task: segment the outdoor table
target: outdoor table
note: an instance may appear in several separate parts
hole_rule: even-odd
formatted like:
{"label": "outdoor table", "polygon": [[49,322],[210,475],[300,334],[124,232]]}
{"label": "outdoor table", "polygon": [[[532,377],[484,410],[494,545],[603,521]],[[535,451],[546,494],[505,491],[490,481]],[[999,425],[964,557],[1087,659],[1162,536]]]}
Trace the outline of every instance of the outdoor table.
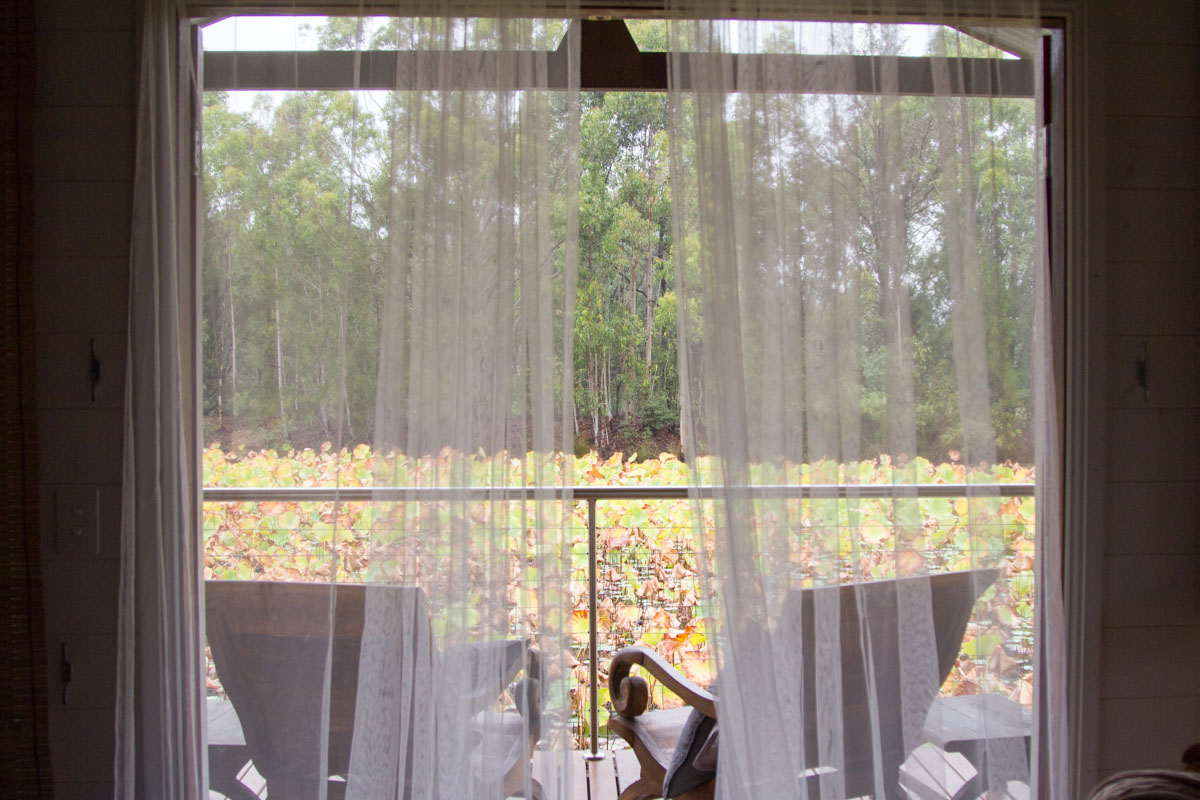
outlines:
{"label": "outdoor table", "polygon": [[[998,694],[979,694],[939,698],[934,701],[927,715],[924,730],[925,739],[948,753],[961,753],[977,771],[976,783],[990,783],[994,785],[980,787],[979,792],[995,786],[1004,787],[1009,780],[1027,781],[1033,715],[1030,710]],[[987,764],[989,751],[995,757],[992,765]]]}
{"label": "outdoor table", "polygon": [[239,774],[250,759],[238,717],[229,700],[211,696],[206,698],[208,726],[208,751],[210,784],[212,789],[223,794],[232,800],[249,800],[258,796],[239,780]]}

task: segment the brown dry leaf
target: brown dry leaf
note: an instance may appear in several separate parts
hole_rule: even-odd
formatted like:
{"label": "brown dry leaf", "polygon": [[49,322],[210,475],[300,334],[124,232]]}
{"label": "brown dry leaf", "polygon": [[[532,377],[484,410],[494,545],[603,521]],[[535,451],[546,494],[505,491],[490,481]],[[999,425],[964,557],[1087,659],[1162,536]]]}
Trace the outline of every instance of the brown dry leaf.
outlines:
{"label": "brown dry leaf", "polygon": [[912,549],[903,549],[896,555],[896,567],[897,575],[902,576],[910,576],[918,574],[924,566],[924,558],[920,552]]}
{"label": "brown dry leaf", "polygon": [[1007,653],[1003,647],[998,647],[988,656],[988,669],[992,672],[1002,677],[1007,678],[1014,676],[1017,672],[1019,667],[1016,661]]}
{"label": "brown dry leaf", "polygon": [[628,531],[624,529],[616,529],[607,536],[606,543],[609,549],[628,547],[631,541],[631,537]]}
{"label": "brown dry leaf", "polygon": [[1012,561],[1011,568],[1013,572],[1021,572],[1033,570],[1035,563],[1033,557],[1026,553],[1022,552],[1018,552],[1014,557]]}
{"label": "brown dry leaf", "polygon": [[1025,707],[1032,707],[1034,698],[1034,694],[1032,682],[1032,676],[1028,676],[1019,681],[1009,698]]}
{"label": "brown dry leaf", "polygon": [[286,503],[274,501],[265,501],[259,503],[259,510],[262,515],[269,516],[279,516],[285,513],[287,509]]}
{"label": "brown dry leaf", "polygon": [[701,686],[706,686],[710,684],[712,680],[710,665],[707,660],[696,658],[683,658],[679,665],[681,670],[688,679]]}
{"label": "brown dry leaf", "polygon": [[588,591],[586,586],[580,581],[576,580],[571,580],[568,585],[568,592],[577,607],[581,597],[584,598],[584,603],[586,606],[586,598]]}
{"label": "brown dry leaf", "polygon": [[641,618],[641,609],[635,605],[623,605],[617,610],[614,621],[617,628],[627,631],[632,629]]}

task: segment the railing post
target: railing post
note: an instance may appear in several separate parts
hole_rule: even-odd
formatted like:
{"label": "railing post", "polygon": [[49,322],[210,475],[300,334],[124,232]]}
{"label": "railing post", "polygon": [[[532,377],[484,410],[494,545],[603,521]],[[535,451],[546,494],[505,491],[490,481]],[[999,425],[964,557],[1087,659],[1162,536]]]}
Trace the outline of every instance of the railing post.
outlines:
{"label": "railing post", "polygon": [[588,588],[589,594],[588,617],[589,639],[589,707],[590,753],[586,758],[590,761],[602,760],[604,756],[599,753],[598,742],[598,682],[599,678],[598,661],[598,592],[597,563],[596,498],[588,498]]}

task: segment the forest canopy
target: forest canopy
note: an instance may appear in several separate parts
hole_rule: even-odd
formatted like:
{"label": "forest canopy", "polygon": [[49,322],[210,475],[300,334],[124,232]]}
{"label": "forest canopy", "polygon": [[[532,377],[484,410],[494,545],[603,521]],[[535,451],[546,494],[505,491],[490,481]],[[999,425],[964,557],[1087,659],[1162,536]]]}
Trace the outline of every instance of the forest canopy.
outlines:
{"label": "forest canopy", "polygon": [[[399,117],[387,94],[313,91],[260,96],[250,104],[223,91],[205,93],[203,117],[203,405],[206,439],[230,447],[286,449],[372,442],[388,240],[387,196],[393,189],[389,156]],[[899,124],[902,174],[882,176],[883,97],[837,97],[838,135],[806,121],[806,104],[830,103],[829,98],[793,96],[759,108],[779,115],[788,139],[788,163],[763,172],[764,192],[777,180],[837,187],[837,201],[851,205],[844,257],[854,266],[858,320],[855,382],[862,414],[861,458],[887,453],[889,343],[884,325],[890,276],[883,262],[884,232],[870,188],[886,180],[899,189],[903,262],[898,284],[909,309],[917,452],[934,461],[944,461],[963,448],[955,360],[955,324],[980,327],[997,459],[1032,464],[1031,356],[1035,269],[1035,119],[1032,99],[972,98],[958,136],[971,148],[962,213],[974,214],[981,318],[965,321],[951,313],[954,284],[943,233],[957,222],[948,209],[937,121],[931,97],[894,97],[887,111]],[[673,240],[673,191],[690,191],[687,175],[670,176],[668,95],[585,91],[581,98],[578,164],[579,188],[579,261],[573,339],[572,385],[554,388],[574,395],[576,452],[680,453],[679,275],[687,275],[699,253],[693,242]],[[628,23],[643,50],[666,49],[665,23],[644,19]],[[318,33],[322,48],[354,47],[356,31],[334,18]],[[819,257],[777,266],[819,281]],[[563,141],[567,104],[561,93],[550,100],[561,113],[551,141]],[[817,231],[827,211],[816,203],[801,212]],[[936,34],[927,45],[932,52],[949,45]],[[546,39],[553,43],[558,29],[548,25]],[[386,46],[388,29],[373,34]]]}

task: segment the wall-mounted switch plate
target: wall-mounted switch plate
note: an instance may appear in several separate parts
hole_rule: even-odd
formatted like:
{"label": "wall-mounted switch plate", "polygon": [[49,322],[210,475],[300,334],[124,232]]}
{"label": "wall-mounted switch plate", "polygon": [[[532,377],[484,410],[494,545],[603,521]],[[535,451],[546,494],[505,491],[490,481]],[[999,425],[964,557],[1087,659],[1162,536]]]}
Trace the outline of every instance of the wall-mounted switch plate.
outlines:
{"label": "wall-mounted switch plate", "polygon": [[55,552],[60,555],[73,556],[94,556],[99,554],[99,490],[94,487],[61,487],[56,490],[56,529]]}

